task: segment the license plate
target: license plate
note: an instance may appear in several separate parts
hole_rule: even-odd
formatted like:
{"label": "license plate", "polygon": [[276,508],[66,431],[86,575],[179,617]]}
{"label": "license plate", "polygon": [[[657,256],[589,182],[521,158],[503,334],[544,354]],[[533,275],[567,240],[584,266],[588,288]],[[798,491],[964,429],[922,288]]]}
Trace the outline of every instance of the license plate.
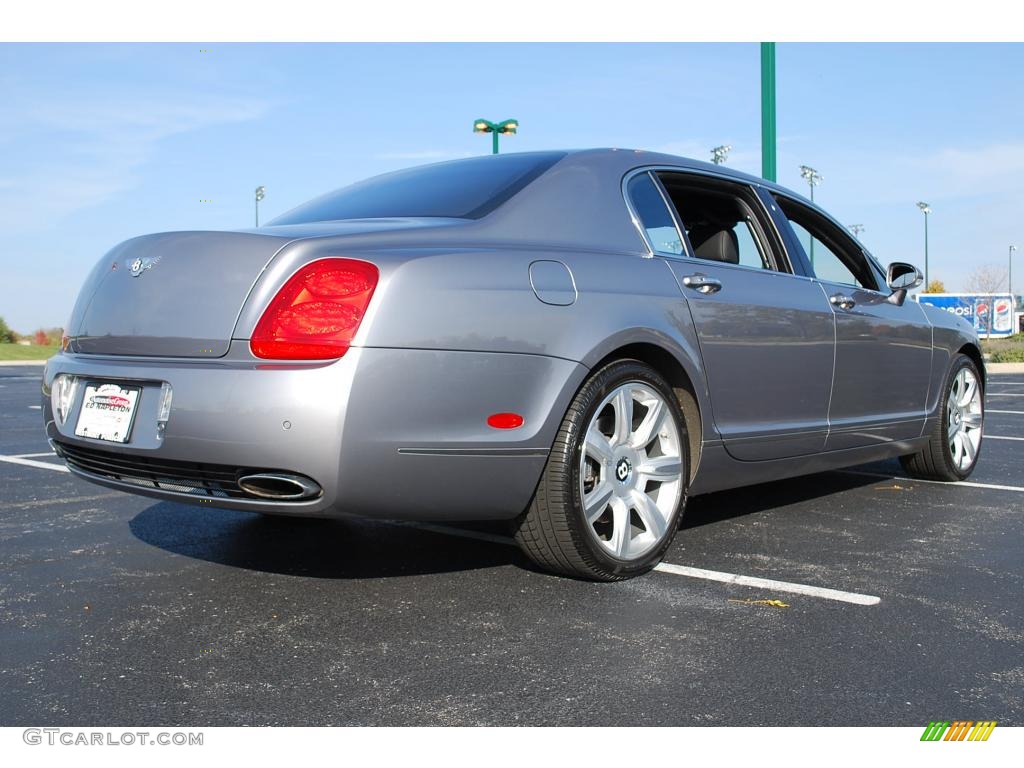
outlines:
{"label": "license plate", "polygon": [[129,438],[141,388],[111,383],[93,383],[86,385],[81,408],[75,431],[76,436],[85,437],[113,442],[126,443]]}

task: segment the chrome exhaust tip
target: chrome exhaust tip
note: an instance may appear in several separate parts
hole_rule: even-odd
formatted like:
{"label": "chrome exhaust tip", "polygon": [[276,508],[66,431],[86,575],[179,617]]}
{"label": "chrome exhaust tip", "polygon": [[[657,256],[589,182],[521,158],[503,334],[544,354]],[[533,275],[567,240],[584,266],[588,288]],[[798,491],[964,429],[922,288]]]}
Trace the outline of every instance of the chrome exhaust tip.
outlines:
{"label": "chrome exhaust tip", "polygon": [[322,490],[318,484],[308,478],[296,475],[281,473],[259,473],[243,476],[238,479],[238,486],[251,495],[270,500],[289,501],[296,501],[314,498],[322,494]]}

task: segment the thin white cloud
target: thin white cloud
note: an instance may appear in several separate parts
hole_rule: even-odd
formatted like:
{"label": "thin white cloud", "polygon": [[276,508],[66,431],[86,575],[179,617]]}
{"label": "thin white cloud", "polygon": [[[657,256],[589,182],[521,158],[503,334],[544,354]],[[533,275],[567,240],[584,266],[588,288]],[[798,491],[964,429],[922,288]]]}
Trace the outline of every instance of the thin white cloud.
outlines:
{"label": "thin white cloud", "polygon": [[[832,186],[846,199],[853,198],[876,205],[906,205],[922,199],[932,203],[1003,194],[1020,194],[1022,190],[1021,178],[1024,173],[1024,143],[1001,143],[972,147],[945,147],[932,149],[883,152],[844,151],[841,147],[827,153],[820,153],[815,165],[825,176],[825,184]],[[792,157],[783,165],[788,176],[779,180],[798,189],[804,188],[796,174],[796,165]]]}
{"label": "thin white cloud", "polygon": [[29,231],[50,225],[73,212],[98,204],[136,184],[136,171],[154,155],[160,142],[172,136],[218,124],[240,122],[258,118],[269,108],[267,103],[256,100],[220,97],[213,94],[139,93],[124,92],[93,98],[76,95],[39,102],[24,94],[14,94],[0,117],[0,153],[9,158],[6,174],[0,180],[0,227],[6,232]]}

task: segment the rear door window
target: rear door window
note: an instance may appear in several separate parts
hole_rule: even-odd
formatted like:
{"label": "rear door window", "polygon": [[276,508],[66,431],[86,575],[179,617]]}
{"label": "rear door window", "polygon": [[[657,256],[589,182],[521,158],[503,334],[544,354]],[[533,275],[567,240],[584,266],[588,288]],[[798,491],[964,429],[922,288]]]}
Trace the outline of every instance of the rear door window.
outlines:
{"label": "rear door window", "polygon": [[753,190],[747,185],[723,179],[663,170],[658,176],[684,230],[690,253],[696,258],[736,266],[784,272],[790,271],[781,244],[775,236],[759,200]]}
{"label": "rear door window", "polygon": [[648,244],[654,252],[676,255],[683,254],[683,245],[681,237],[667,204],[650,173],[645,172],[633,176],[627,184],[627,191],[640,226],[646,234]]}

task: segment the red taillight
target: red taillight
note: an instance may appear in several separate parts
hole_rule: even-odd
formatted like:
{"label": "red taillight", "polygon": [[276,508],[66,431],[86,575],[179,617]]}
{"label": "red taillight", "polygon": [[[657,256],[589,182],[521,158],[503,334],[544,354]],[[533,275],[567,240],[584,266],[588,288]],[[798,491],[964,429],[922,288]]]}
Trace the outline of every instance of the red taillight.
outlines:
{"label": "red taillight", "polygon": [[317,260],[304,266],[287,281],[270,303],[257,324],[250,340],[251,353],[260,358],[298,360],[339,358],[345,354],[362,320],[377,283],[379,274],[377,268],[368,262],[338,258]]}

